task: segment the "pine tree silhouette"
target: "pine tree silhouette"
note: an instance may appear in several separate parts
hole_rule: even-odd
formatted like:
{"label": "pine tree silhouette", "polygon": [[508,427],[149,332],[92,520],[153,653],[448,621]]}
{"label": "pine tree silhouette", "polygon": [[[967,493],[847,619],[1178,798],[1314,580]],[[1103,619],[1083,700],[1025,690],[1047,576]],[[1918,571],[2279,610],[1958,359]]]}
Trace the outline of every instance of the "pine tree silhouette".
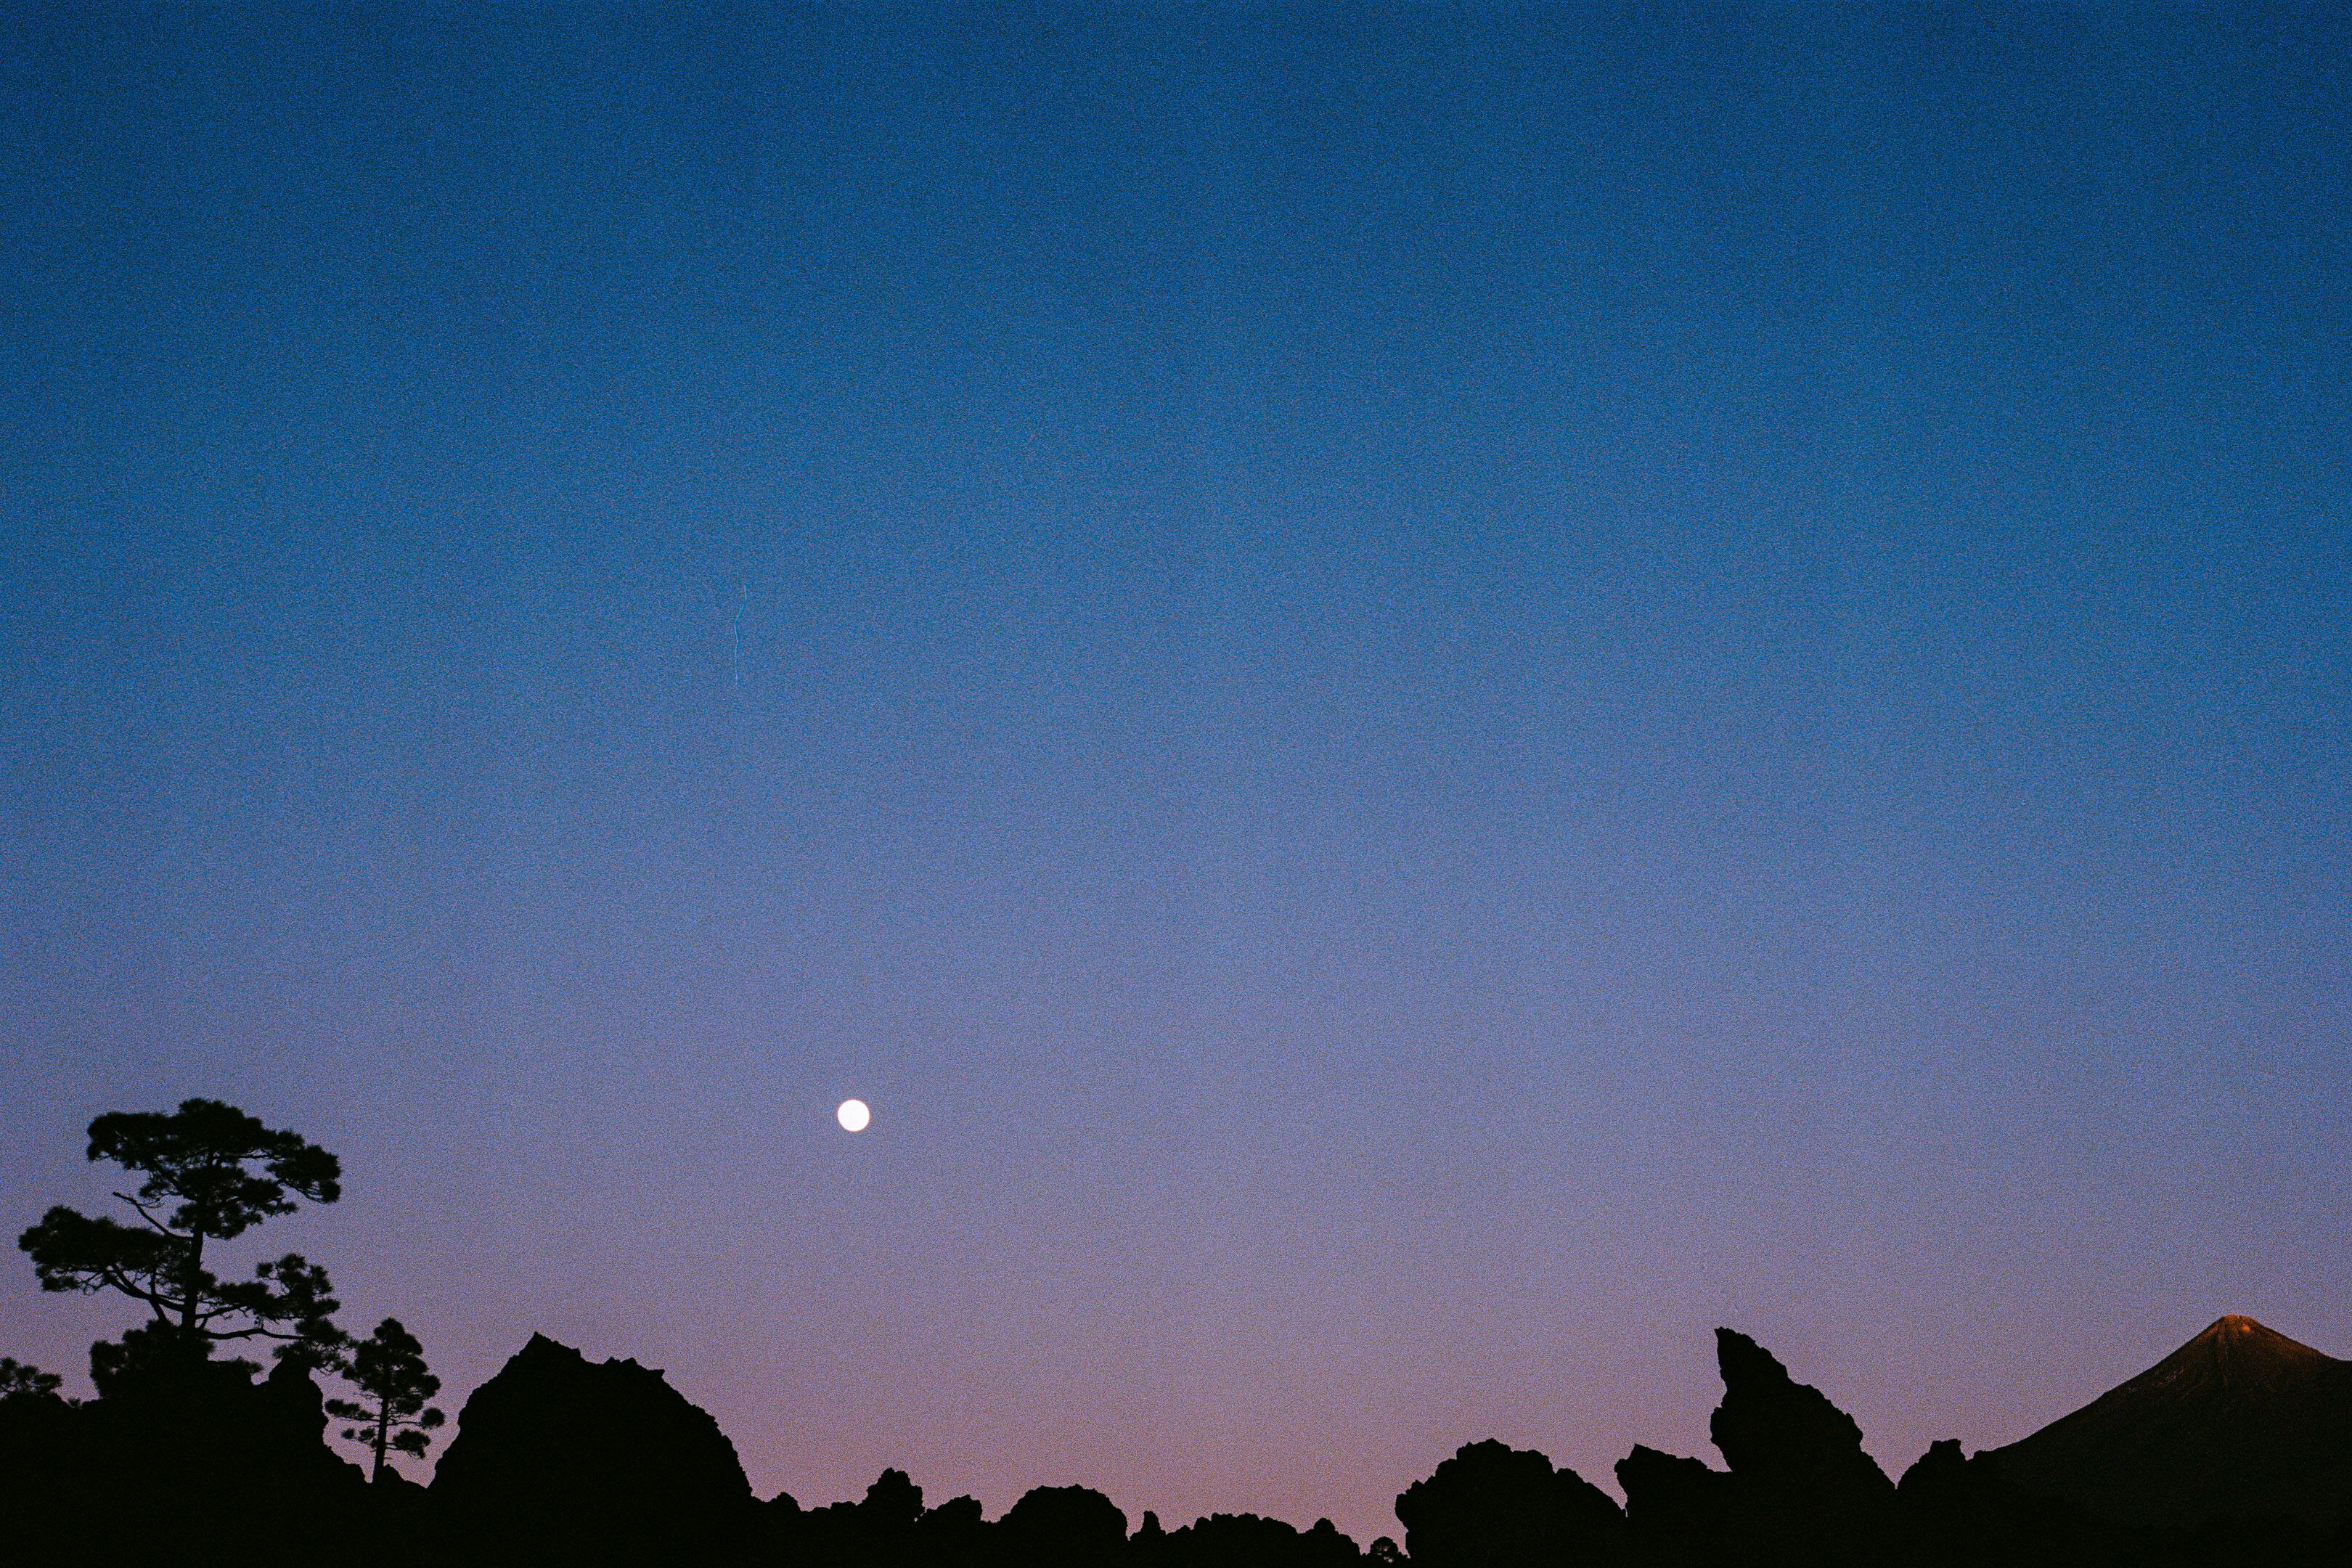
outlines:
{"label": "pine tree silhouette", "polygon": [[371,1481],[382,1480],[390,1449],[421,1458],[430,1443],[429,1433],[445,1424],[443,1412],[426,1404],[440,1389],[440,1381],[428,1369],[419,1342],[396,1319],[386,1317],[368,1338],[353,1344],[340,1367],[341,1375],[366,1396],[362,1400],[330,1399],[324,1407],[331,1415],[358,1424],[341,1433],[346,1439],[367,1444],[373,1456]]}
{"label": "pine tree silhouette", "polygon": [[299,1198],[323,1205],[340,1198],[340,1164],[334,1155],[289,1131],[276,1131],[225,1101],[190,1098],[173,1112],[110,1112],[90,1122],[87,1158],[110,1162],[144,1178],[136,1191],[113,1194],[139,1215],[139,1226],[56,1205],[18,1238],[45,1291],[119,1292],[146,1306],[151,1321],[120,1344],[93,1351],[93,1368],[121,1371],[133,1363],[206,1358],[216,1342],[265,1338],[280,1341],[278,1357],[313,1369],[331,1363],[343,1336],[331,1320],[338,1307],[325,1269],[295,1254],[259,1263],[251,1280],[222,1280],[205,1267],[207,1244],[233,1239],[273,1216],[293,1213]]}

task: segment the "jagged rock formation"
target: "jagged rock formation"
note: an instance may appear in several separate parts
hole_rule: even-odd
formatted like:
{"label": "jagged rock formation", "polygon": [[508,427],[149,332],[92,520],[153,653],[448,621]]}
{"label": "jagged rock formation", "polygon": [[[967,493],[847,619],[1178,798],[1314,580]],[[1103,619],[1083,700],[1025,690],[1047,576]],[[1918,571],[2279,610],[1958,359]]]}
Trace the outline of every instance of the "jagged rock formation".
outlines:
{"label": "jagged rock formation", "polygon": [[1355,1568],[1363,1556],[1328,1519],[1319,1519],[1307,1530],[1255,1514],[1211,1514],[1169,1533],[1163,1560],[1184,1568]]}
{"label": "jagged rock formation", "polygon": [[1707,1561],[1729,1537],[1735,1501],[1730,1476],[1694,1458],[1672,1455],[1638,1444],[1613,1469],[1625,1498],[1628,1528],[1638,1561],[1676,1563]]}
{"label": "jagged rock formation", "polygon": [[1465,1445],[1427,1479],[1415,1483],[1398,1498],[1394,1510],[1406,1531],[1406,1553],[1421,1568],[1517,1568],[1521,1564],[1573,1565],[1620,1563],[1624,1558],[1624,1521],[1614,1500],[1567,1468],[1556,1468],[1545,1455],[1489,1441]]}
{"label": "jagged rock formation", "polygon": [[751,1525],[755,1505],[735,1450],[713,1419],[671,1387],[662,1373],[626,1359],[591,1363],[577,1351],[536,1334],[526,1346],[467,1399],[431,1487],[458,1553],[501,1563],[648,1563],[702,1557],[733,1549]]}
{"label": "jagged rock formation", "polygon": [[1728,1329],[1717,1329],[1717,1354],[1726,1394],[1710,1421],[1710,1434],[1733,1475],[1753,1489],[1769,1489],[1797,1505],[1840,1512],[1882,1508],[1893,1496],[1894,1485],[1863,1447],[1863,1433],[1857,1422],[1813,1386],[1796,1383],[1780,1362],[1749,1337]]}
{"label": "jagged rock formation", "polygon": [[1863,1447],[1860,1426],[1817,1389],[1795,1382],[1780,1361],[1748,1336],[1721,1328],[1717,1332],[1718,1364],[1726,1392],[1710,1421],[1710,1433],[1729,1468],[1724,1471],[1640,1446],[1616,1468],[1637,1552],[1646,1561],[1678,1563],[1731,1560],[1758,1563],[1837,1563],[1866,1562],[1881,1552],[1893,1521],[1894,1485]]}
{"label": "jagged rock formation", "polygon": [[2352,1521],[2352,1363],[2326,1355],[2245,1317],[2225,1315],[2152,1368],[2018,1443],[1979,1456],[1979,1461],[2021,1489],[2068,1500],[2105,1519],[2139,1525],[2193,1526],[2215,1519]]}
{"label": "jagged rock formation", "polygon": [[1354,1542],[1324,1519],[1304,1531],[1286,1522],[1253,1514],[1214,1513],[1171,1532],[1139,1532],[1129,1543],[1129,1561],[1139,1568],[1357,1568],[1362,1559]]}

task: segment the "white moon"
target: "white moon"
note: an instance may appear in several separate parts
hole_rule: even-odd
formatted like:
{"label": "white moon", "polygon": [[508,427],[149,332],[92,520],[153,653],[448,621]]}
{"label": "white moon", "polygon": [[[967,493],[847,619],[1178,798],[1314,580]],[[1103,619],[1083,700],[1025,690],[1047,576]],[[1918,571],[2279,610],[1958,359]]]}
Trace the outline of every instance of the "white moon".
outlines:
{"label": "white moon", "polygon": [[871,1119],[871,1110],[863,1100],[853,1098],[842,1101],[836,1111],[836,1120],[844,1131],[854,1133],[861,1131],[868,1126]]}

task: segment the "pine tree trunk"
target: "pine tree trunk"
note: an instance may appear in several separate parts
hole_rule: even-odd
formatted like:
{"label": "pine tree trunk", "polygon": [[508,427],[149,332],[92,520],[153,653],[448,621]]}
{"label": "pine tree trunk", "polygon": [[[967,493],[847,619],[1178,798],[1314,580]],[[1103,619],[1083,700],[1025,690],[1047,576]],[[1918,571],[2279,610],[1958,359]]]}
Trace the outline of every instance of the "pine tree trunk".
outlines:
{"label": "pine tree trunk", "polygon": [[198,1284],[205,1234],[197,1229],[191,1237],[187,1270],[183,1282],[182,1327],[189,1347],[195,1343],[200,1306]]}
{"label": "pine tree trunk", "polygon": [[384,1469],[391,1416],[390,1403],[387,1398],[380,1405],[373,1447],[373,1467],[371,1475],[371,1484],[380,1483]]}

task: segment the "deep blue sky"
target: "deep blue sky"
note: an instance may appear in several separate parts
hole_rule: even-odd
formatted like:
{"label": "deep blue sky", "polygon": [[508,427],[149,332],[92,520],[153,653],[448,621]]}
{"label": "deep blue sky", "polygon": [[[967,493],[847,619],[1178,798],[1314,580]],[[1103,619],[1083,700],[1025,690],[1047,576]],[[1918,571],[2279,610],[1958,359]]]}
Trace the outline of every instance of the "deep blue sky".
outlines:
{"label": "deep blue sky", "polygon": [[[2347,769],[2352,700],[2352,30],[2338,13],[1448,10],[433,15],[9,7],[0,39],[0,487],[6,545],[0,1223],[105,1192],[79,1152],[91,1114],[222,1095],[342,1152],[351,1196],[275,1232],[333,1265],[357,1322],[398,1312],[461,1394],[535,1331],[663,1366],[734,1436],[760,1488],[830,1500],[902,1463],[938,1495],[1086,1481],[1175,1521],[1219,1507],[1393,1531],[1387,1500],[1465,1439],[1535,1443],[1598,1480],[1633,1441],[1704,1452],[1713,1324],[1748,1328],[1859,1415],[1884,1460],[2020,1436],[2231,1310],[2352,1352]],[[72,1371],[121,1312],[39,1296],[22,1260],[0,1287],[0,1349]],[[829,1117],[854,1092],[877,1119],[853,1141]]]}

